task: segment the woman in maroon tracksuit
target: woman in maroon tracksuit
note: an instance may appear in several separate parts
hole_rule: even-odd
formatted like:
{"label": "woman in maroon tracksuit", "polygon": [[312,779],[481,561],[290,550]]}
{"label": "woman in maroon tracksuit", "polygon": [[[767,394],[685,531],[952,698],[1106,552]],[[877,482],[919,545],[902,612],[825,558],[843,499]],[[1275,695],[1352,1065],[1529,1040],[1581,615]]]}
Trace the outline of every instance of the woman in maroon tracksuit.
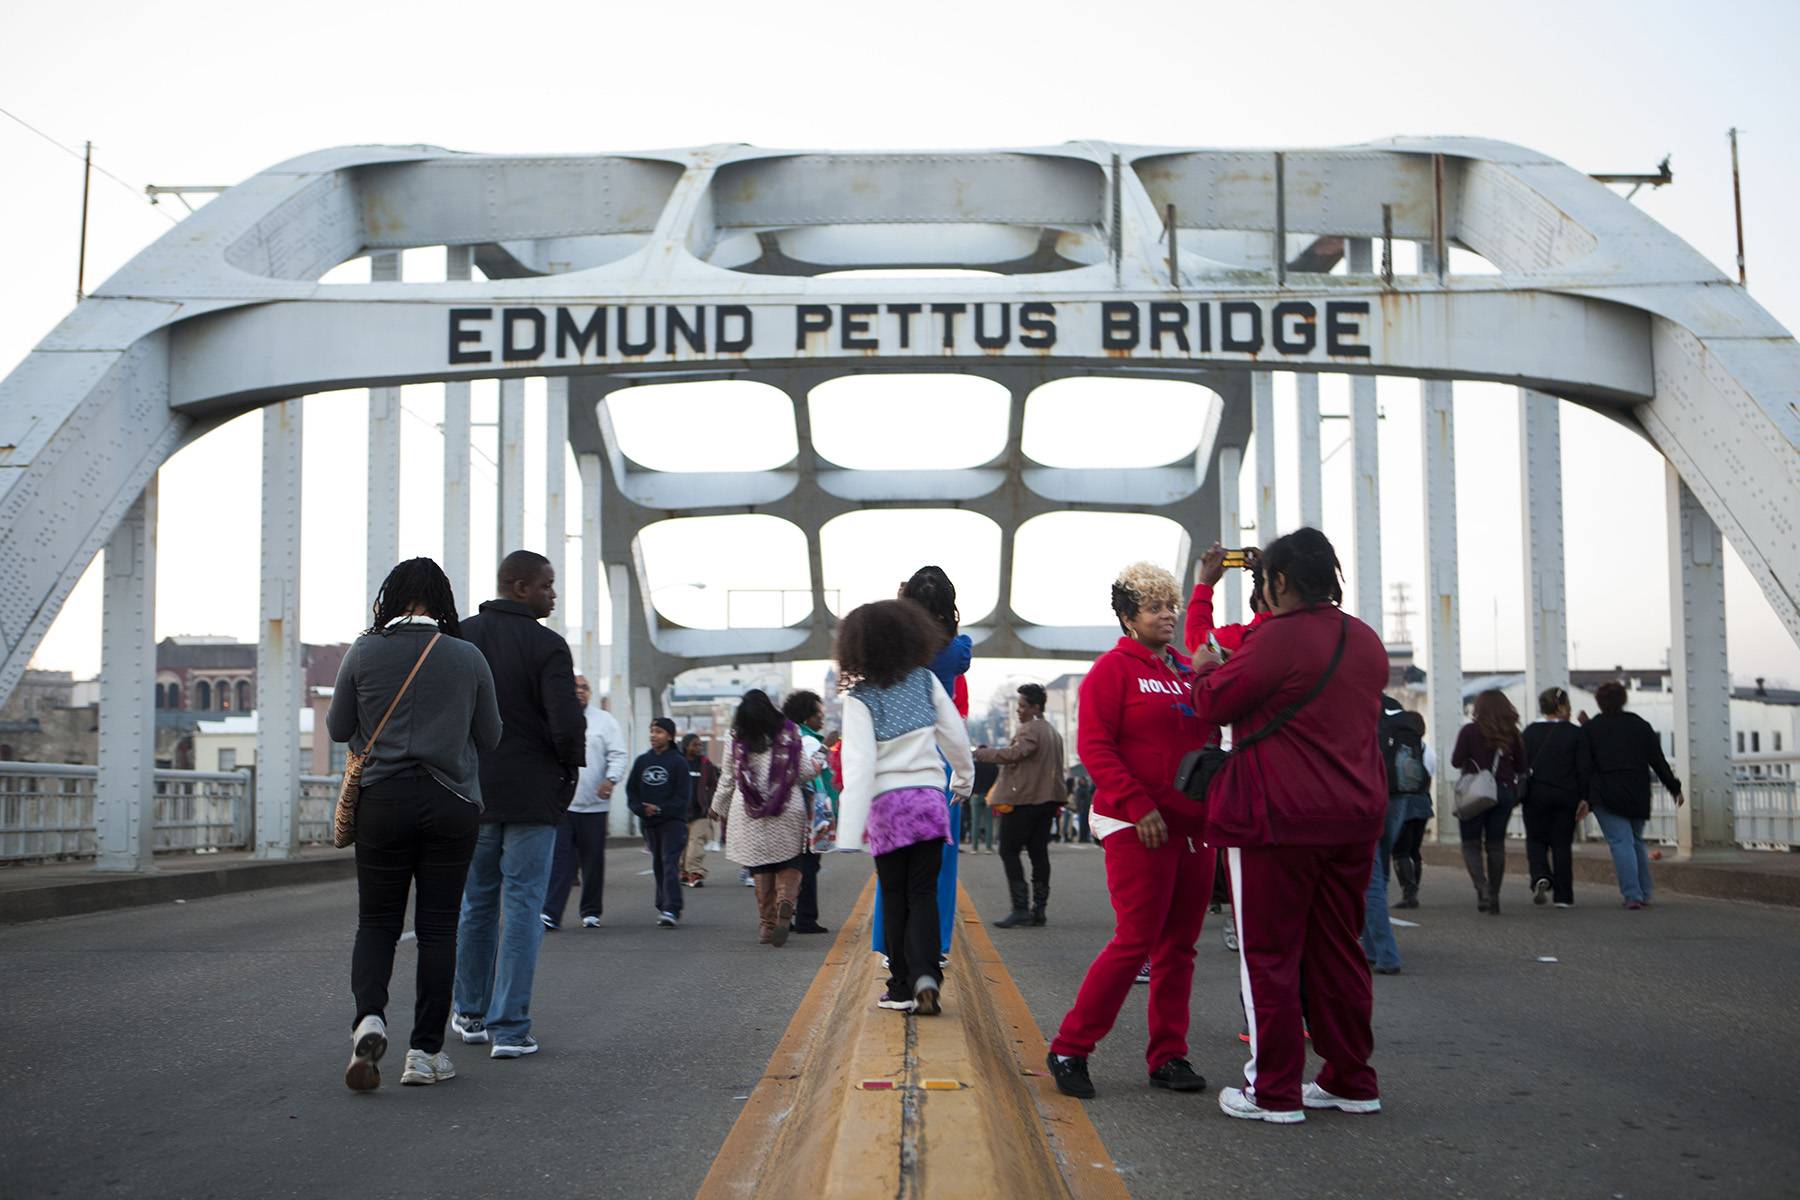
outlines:
{"label": "woman in maroon tracksuit", "polygon": [[1193,677],[1188,660],[1172,648],[1179,602],[1176,580],[1168,571],[1147,562],[1127,567],[1112,586],[1112,606],[1126,636],[1097,660],[1081,684],[1078,752],[1096,787],[1088,824],[1105,852],[1107,882],[1116,919],[1115,934],[1093,963],[1049,1050],[1048,1065],[1060,1091],[1085,1099],[1095,1094],[1085,1060],[1111,1028],[1146,958],[1150,961],[1148,1067],[1150,1084],[1178,1091],[1199,1091],[1206,1084],[1186,1060],[1189,1005],[1196,945],[1211,893],[1216,856],[1202,846],[1205,810],[1172,786],[1180,763],[1187,751],[1204,746],[1215,732],[1196,719],[1187,700]]}
{"label": "woman in maroon tracksuit", "polygon": [[[1220,1107],[1233,1117],[1281,1122],[1303,1121],[1305,1107],[1379,1112],[1378,1080],[1368,1061],[1373,1048],[1371,976],[1360,942],[1367,886],[1388,803],[1376,731],[1389,667],[1385,648],[1373,629],[1341,612],[1341,573],[1334,550],[1321,532],[1306,527],[1265,548],[1261,572],[1270,618],[1223,663],[1208,651],[1198,655],[1194,707],[1205,722],[1231,725],[1241,747],[1208,785],[1209,843],[1226,846],[1241,947],[1241,985],[1252,1036],[1244,1087],[1220,1089]],[[1325,1066],[1315,1082],[1301,1086],[1305,1056],[1303,1014]],[[1303,699],[1304,703],[1276,732],[1256,741],[1253,736]],[[1307,996],[1304,1015],[1299,989],[1304,972]]]}

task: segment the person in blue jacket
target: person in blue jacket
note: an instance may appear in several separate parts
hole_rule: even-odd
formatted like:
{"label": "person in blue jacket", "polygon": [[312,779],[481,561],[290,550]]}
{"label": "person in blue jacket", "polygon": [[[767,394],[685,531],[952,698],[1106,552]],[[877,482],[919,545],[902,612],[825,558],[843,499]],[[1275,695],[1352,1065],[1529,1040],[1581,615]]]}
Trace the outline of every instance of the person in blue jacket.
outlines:
{"label": "person in blue jacket", "polygon": [[[972,661],[972,639],[959,631],[960,618],[954,585],[940,566],[928,565],[920,568],[901,586],[897,597],[920,604],[944,632],[946,641],[929,666],[948,694],[954,695],[956,678],[966,673]],[[954,927],[958,879],[960,813],[952,811],[949,839],[945,842],[938,880],[938,905],[942,956],[949,957]],[[872,948],[885,955],[881,897],[878,890],[872,929]],[[954,808],[955,801],[950,788],[950,766],[945,764],[945,802]]]}
{"label": "person in blue jacket", "polygon": [[653,719],[649,733],[651,748],[634,762],[626,782],[627,806],[639,819],[652,856],[659,926],[675,928],[684,907],[679,867],[686,844],[692,782],[687,758],[675,747],[677,730],[674,721],[664,716]]}

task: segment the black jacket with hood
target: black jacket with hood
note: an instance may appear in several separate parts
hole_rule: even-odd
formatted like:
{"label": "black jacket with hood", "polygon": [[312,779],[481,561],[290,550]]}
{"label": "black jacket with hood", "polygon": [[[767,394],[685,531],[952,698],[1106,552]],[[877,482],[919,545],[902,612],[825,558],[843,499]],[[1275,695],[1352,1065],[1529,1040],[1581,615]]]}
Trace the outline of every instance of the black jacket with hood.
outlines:
{"label": "black jacket with hood", "polygon": [[461,621],[462,637],[480,649],[490,668],[504,728],[498,747],[480,752],[481,789],[485,807],[481,821],[554,824],[563,820],[585,757],[585,713],[575,691],[572,655],[565,639],[541,625],[524,603],[502,599],[482,603],[478,614]]}

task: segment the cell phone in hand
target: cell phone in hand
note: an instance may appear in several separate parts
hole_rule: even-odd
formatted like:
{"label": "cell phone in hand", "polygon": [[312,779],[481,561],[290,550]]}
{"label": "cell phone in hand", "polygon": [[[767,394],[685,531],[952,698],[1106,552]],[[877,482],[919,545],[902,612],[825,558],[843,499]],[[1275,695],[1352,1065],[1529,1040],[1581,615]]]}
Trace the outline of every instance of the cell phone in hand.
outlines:
{"label": "cell phone in hand", "polygon": [[1227,549],[1224,553],[1222,566],[1226,568],[1234,568],[1247,569],[1251,566],[1249,550],[1244,549]]}
{"label": "cell phone in hand", "polygon": [[1206,646],[1223,661],[1231,657],[1231,652],[1222,646],[1217,639],[1216,633],[1209,631],[1206,638]]}

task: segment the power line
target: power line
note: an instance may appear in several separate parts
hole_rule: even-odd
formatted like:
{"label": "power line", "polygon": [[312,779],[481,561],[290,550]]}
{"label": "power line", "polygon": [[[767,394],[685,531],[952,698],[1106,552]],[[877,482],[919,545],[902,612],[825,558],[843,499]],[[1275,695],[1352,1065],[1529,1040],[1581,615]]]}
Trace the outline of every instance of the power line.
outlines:
{"label": "power line", "polygon": [[[11,112],[0,106],[0,113],[45,141],[78,160],[85,160],[85,155],[60,141]],[[94,162],[92,169],[129,191],[134,197],[148,201],[143,191]],[[159,208],[155,208],[157,213],[172,224],[179,224],[178,220]]]}

